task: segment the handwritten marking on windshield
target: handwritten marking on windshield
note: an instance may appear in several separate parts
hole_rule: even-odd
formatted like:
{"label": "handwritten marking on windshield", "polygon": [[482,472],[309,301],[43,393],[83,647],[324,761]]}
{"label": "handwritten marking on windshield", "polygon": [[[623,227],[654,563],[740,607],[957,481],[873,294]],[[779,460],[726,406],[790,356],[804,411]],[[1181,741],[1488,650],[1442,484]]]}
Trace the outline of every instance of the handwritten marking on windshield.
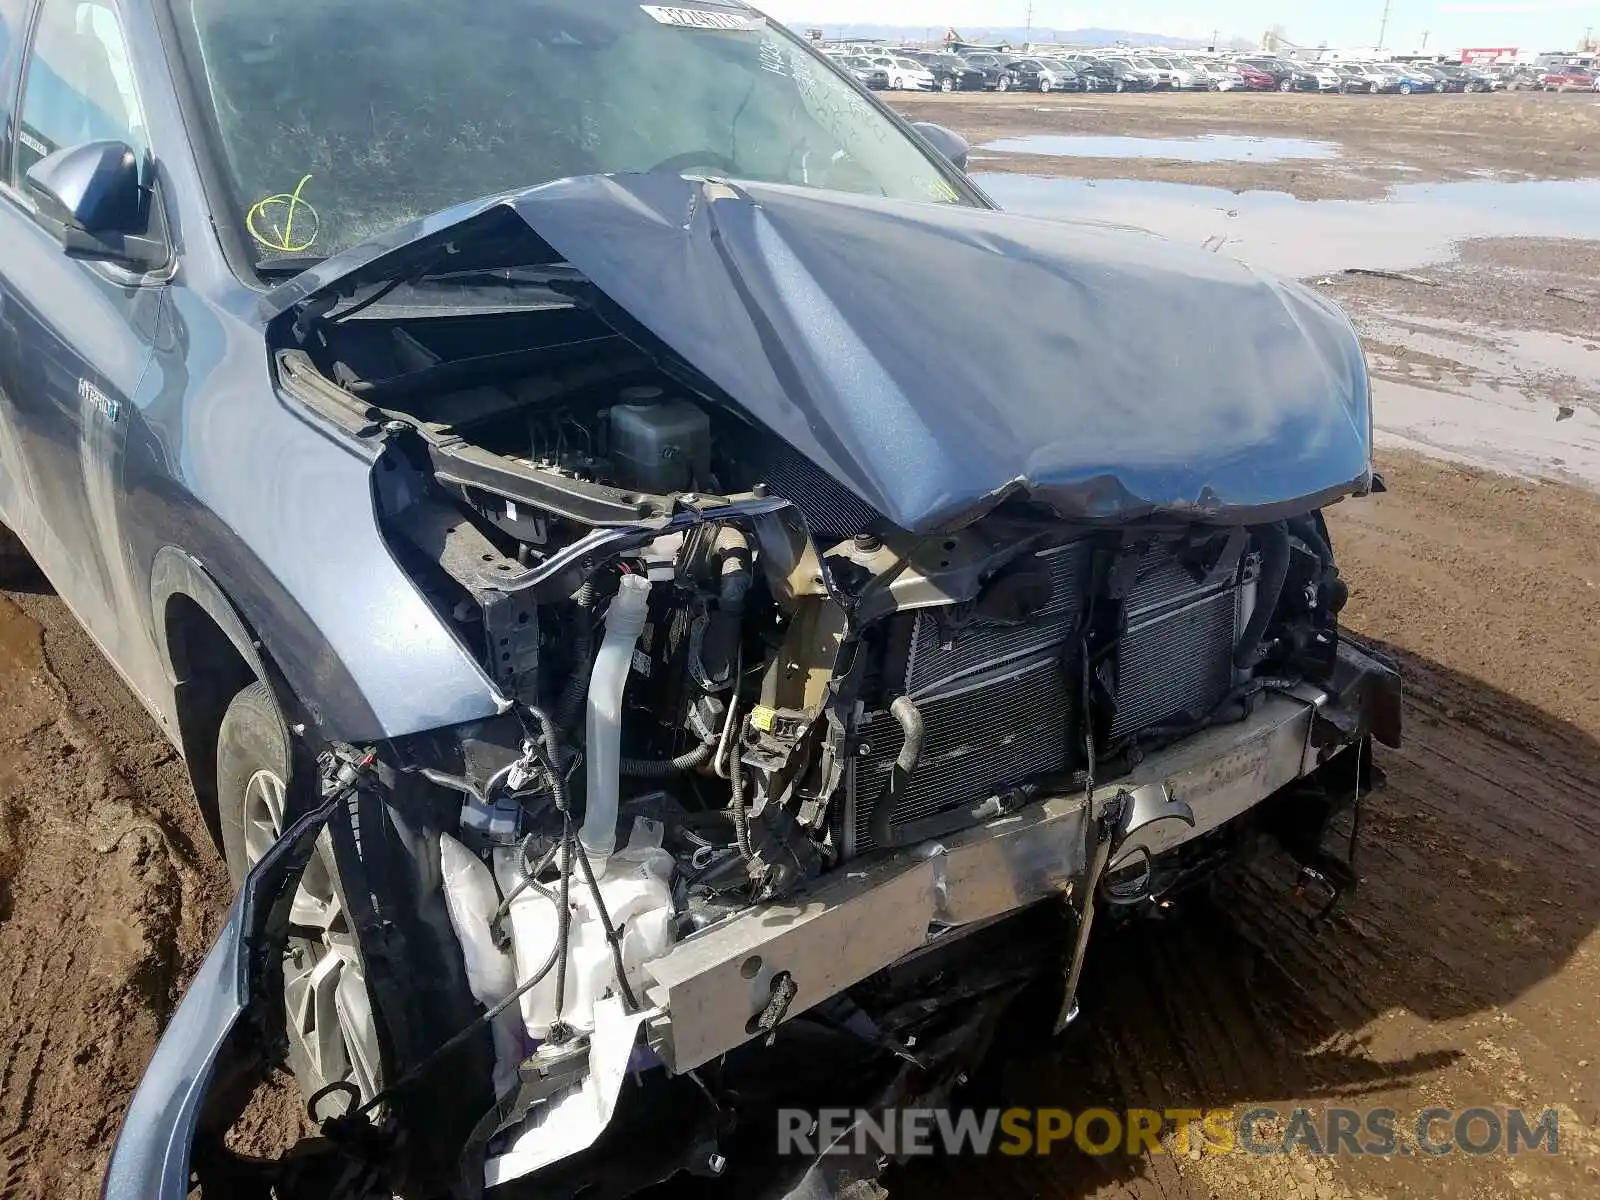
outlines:
{"label": "handwritten marking on windshield", "polygon": [[[264,198],[252,206],[247,215],[247,227],[252,237],[266,248],[287,253],[301,252],[308,249],[315,243],[319,230],[319,219],[315,208],[302,198],[302,192],[313,176],[308,174],[302,177],[292,192],[282,193]],[[300,228],[296,231],[297,220]]]}
{"label": "handwritten marking on windshield", "polygon": [[698,9],[641,5],[641,10],[661,24],[687,28],[722,31],[751,32],[761,29],[765,22],[759,17]]}

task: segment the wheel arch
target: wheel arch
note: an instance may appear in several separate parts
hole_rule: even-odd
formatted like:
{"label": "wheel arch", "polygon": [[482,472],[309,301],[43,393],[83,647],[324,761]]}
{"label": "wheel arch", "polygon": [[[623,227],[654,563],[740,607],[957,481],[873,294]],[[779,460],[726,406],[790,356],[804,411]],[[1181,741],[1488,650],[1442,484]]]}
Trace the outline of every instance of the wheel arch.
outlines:
{"label": "wheel arch", "polygon": [[231,698],[255,680],[266,684],[288,724],[280,675],[269,668],[266,652],[221,588],[196,559],[170,545],[157,553],[151,573],[151,601],[156,642],[173,688],[173,705],[177,720],[177,737],[201,812],[215,844],[221,846],[217,777],[217,735]]}

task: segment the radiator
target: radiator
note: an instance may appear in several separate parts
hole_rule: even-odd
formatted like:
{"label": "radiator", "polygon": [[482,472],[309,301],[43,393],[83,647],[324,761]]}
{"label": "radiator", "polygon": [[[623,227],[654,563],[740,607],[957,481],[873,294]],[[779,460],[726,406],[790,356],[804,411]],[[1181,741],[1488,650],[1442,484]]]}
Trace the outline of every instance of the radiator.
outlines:
{"label": "radiator", "polygon": [[[1028,779],[1079,765],[1082,734],[1076,690],[1079,634],[1091,583],[1092,550],[1088,541],[1042,553],[1052,582],[1049,604],[1023,625],[998,625],[975,619],[965,605],[898,615],[878,699],[856,734],[856,753],[846,769],[845,803],[836,812],[834,827],[846,856],[875,847],[867,828],[904,739],[887,707],[893,697],[904,693],[916,701],[924,723],[923,751],[891,821],[898,825],[987,798]],[[1210,713],[1234,685],[1233,652],[1254,595],[1254,582],[1201,583],[1174,558],[1170,544],[1146,553],[1124,603],[1125,628],[1113,660],[1116,703],[1109,739],[1112,743],[1153,725],[1188,723]]]}
{"label": "radiator", "polygon": [[[895,824],[920,819],[965,802],[984,799],[1037,774],[1066,769],[1071,759],[1069,675],[1053,655],[993,674],[987,672],[920,704],[924,730],[920,761],[892,818]],[[858,752],[847,769],[843,829],[845,854],[859,853],[874,847],[868,829],[874,804],[883,791],[904,740],[899,725],[889,712],[878,712],[858,734]]]}
{"label": "radiator", "polygon": [[1091,551],[1088,542],[1078,542],[1039,554],[1037,558],[1046,563],[1051,583],[1050,602],[1024,625],[1002,626],[975,621],[963,625],[955,624],[952,609],[925,609],[915,614],[902,691],[917,701],[946,689],[977,673],[1059,650],[1063,644],[1077,635],[1091,570]]}
{"label": "radiator", "polygon": [[1209,715],[1226,696],[1236,682],[1232,659],[1254,592],[1254,580],[1238,585],[1232,579],[1210,584],[1199,582],[1163,548],[1149,552],[1125,601],[1125,628],[1115,656],[1116,706],[1109,737],[1113,743],[1150,726],[1186,724]]}

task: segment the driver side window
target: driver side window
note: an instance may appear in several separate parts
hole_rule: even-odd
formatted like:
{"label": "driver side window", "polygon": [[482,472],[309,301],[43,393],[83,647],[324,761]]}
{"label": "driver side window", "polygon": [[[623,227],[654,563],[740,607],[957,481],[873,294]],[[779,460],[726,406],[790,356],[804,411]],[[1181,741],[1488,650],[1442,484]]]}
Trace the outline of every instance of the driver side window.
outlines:
{"label": "driver side window", "polygon": [[142,156],[149,149],[146,128],[137,97],[126,40],[114,8],[100,0],[45,0],[26,70],[25,91],[17,133],[14,178],[19,181],[30,167],[57,149],[97,140],[124,141]]}

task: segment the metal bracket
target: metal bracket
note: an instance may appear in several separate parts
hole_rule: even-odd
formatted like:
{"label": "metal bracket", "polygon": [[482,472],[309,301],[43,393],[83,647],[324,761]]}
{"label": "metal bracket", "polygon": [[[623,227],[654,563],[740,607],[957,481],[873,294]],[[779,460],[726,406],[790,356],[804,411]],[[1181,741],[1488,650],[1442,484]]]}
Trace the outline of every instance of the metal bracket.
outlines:
{"label": "metal bracket", "polygon": [[1179,820],[1194,829],[1197,820],[1190,805],[1174,797],[1165,783],[1117,792],[1093,824],[1095,842],[1086,877],[1062,1003],[1053,1032],[1058,1035],[1078,1016],[1077,993],[1101,883],[1113,855],[1119,852],[1131,837],[1155,824],[1168,820]]}
{"label": "metal bracket", "polygon": [[524,685],[531,688],[537,680],[540,643],[540,634],[537,607],[527,594],[486,590],[480,593],[487,653],[494,679],[507,694],[514,697],[522,697]]}

